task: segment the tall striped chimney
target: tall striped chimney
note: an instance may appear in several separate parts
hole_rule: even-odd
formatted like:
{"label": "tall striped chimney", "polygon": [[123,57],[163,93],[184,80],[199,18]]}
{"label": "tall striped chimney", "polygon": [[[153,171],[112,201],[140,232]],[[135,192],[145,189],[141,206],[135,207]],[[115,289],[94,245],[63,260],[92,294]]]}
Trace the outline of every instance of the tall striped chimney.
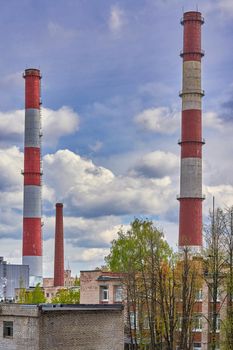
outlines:
{"label": "tall striped chimney", "polygon": [[181,147],[180,195],[179,199],[180,203],[179,224],[179,248],[187,246],[191,248],[195,251],[199,251],[202,246],[202,203],[203,199],[202,192],[202,146],[204,143],[202,137],[202,98],[205,94],[201,88],[201,60],[204,54],[201,48],[201,26],[205,22],[200,12],[185,12],[180,23],[184,26],[183,45],[183,50],[180,55],[183,59],[183,86],[180,95],[182,99],[182,124],[181,139],[179,143]]}
{"label": "tall striped chimney", "polygon": [[64,286],[64,247],[63,226],[63,204],[61,203],[56,203],[56,213],[55,234],[55,244],[54,265],[54,286]]}
{"label": "tall striped chimney", "polygon": [[41,216],[41,161],[41,152],[40,148],[41,140],[40,101],[40,81],[41,77],[40,70],[36,69],[26,69],[24,74],[25,82],[25,129],[24,152],[24,191],[23,214],[23,264],[29,265],[29,285],[34,286],[38,283],[42,284],[42,239]]}

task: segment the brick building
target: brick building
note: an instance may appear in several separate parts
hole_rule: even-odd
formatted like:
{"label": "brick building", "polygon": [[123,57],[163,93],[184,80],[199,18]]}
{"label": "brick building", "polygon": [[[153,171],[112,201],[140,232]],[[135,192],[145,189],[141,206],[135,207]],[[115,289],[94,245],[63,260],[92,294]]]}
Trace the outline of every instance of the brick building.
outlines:
{"label": "brick building", "polygon": [[67,269],[68,270],[64,270],[64,286],[54,286],[54,278],[46,277],[48,278],[43,278],[43,288],[44,294],[46,298],[47,302],[51,302],[52,298],[55,297],[57,292],[61,289],[70,289],[75,286],[74,285],[75,281],[75,277],[72,277],[71,274],[71,270]]}
{"label": "brick building", "polygon": [[87,304],[107,304],[122,303],[123,297],[123,274],[119,273],[110,272],[106,272],[99,270],[94,270],[90,271],[80,271],[80,303]]}
{"label": "brick building", "polygon": [[92,350],[123,350],[124,342],[124,332],[123,309],[122,305],[50,305],[52,304],[39,305],[1,304],[0,307],[0,350]]}
{"label": "brick building", "polygon": [[[102,304],[115,303],[122,303],[124,298],[123,274],[118,273],[106,272],[99,270],[94,270],[90,271],[80,271],[80,299],[81,303],[89,304],[96,303]],[[208,350],[211,336],[211,322],[213,303],[212,296],[206,283],[203,280],[203,286],[196,292],[193,319],[193,329],[192,336],[193,350]],[[219,290],[217,304],[217,310],[218,314],[217,319],[217,342],[218,344],[223,333],[219,333],[226,315],[228,300],[226,293],[223,287]],[[128,349],[129,337],[126,330],[125,339],[125,349]],[[130,319],[131,328],[133,329],[135,325],[133,315]],[[127,316],[125,312],[125,326],[129,325],[128,324]],[[182,301],[181,299],[177,301],[179,305],[182,307]],[[145,350],[149,350],[149,342],[144,348]],[[150,326],[145,324],[145,332]],[[177,332],[179,332],[179,326],[180,322],[178,322],[177,328]],[[179,349],[179,343],[175,349]]]}

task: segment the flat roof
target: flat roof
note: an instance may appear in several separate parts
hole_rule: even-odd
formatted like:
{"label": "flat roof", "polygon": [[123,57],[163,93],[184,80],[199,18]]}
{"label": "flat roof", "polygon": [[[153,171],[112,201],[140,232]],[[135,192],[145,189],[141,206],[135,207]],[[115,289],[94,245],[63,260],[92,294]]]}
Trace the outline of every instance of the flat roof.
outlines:
{"label": "flat roof", "polygon": [[76,311],[74,310],[81,311],[98,311],[96,310],[105,311],[120,311],[124,309],[124,306],[121,304],[39,304],[38,307],[43,311],[52,311],[65,310]]}

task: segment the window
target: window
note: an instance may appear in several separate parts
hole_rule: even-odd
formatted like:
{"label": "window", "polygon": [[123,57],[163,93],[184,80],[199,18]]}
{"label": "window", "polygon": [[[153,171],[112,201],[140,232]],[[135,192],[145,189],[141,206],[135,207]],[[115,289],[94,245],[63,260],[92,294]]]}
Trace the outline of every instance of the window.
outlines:
{"label": "window", "polygon": [[105,302],[109,300],[109,291],[108,286],[101,286],[100,289],[100,301],[101,301]]}
{"label": "window", "polygon": [[[215,301],[220,302],[221,295],[221,291],[218,289],[217,290],[217,300]],[[210,301],[213,302],[213,287],[211,288],[210,297]]]}
{"label": "window", "polygon": [[201,343],[194,343],[193,346],[193,350],[201,350],[202,348],[201,347]]}
{"label": "window", "polygon": [[178,315],[177,322],[177,330],[180,331],[181,331],[182,327],[182,317],[179,313]]}
{"label": "window", "polygon": [[148,316],[145,316],[143,320],[143,329],[150,329],[149,319]]}
{"label": "window", "polygon": [[[220,318],[220,314],[217,314],[216,321],[216,331],[219,332],[220,330],[221,322]],[[213,327],[213,317],[212,315],[211,322],[211,330]]]}
{"label": "window", "polygon": [[202,301],[203,296],[202,289],[200,289],[196,291],[195,296],[195,301]]}
{"label": "window", "polygon": [[118,285],[120,286],[115,286],[115,302],[122,302],[123,298],[123,290],[122,286]]}
{"label": "window", "polygon": [[6,338],[13,338],[13,322],[11,321],[3,321],[3,337]]}
{"label": "window", "polygon": [[201,332],[202,330],[202,315],[200,314],[196,314],[193,319],[193,331],[196,332]]}
{"label": "window", "polygon": [[50,294],[48,293],[46,293],[46,297],[49,298]]}
{"label": "window", "polygon": [[135,325],[137,329],[137,317],[135,313],[136,312],[131,311],[129,315],[129,320],[131,329],[135,329]]}

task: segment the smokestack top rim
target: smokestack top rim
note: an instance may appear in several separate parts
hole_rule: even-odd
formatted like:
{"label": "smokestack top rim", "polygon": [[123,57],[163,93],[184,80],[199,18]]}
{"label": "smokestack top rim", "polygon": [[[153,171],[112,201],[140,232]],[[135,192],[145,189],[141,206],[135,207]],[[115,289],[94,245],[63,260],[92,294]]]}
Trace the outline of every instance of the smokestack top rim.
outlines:
{"label": "smokestack top rim", "polygon": [[183,26],[184,22],[189,21],[198,21],[202,23],[200,24],[204,24],[204,17],[203,17],[201,12],[197,11],[188,11],[183,13],[183,17],[181,19],[181,23]]}
{"label": "smokestack top rim", "polygon": [[182,14],[185,16],[190,14],[199,15],[201,16],[203,14],[199,11],[187,11]]}
{"label": "smokestack top rim", "polygon": [[59,203],[61,202],[57,203],[56,202],[56,207],[63,207],[63,203]]}
{"label": "smokestack top rim", "polygon": [[40,79],[42,76],[40,70],[41,69],[35,68],[28,68],[26,69],[25,70],[23,75],[24,79],[26,76],[38,76]]}

